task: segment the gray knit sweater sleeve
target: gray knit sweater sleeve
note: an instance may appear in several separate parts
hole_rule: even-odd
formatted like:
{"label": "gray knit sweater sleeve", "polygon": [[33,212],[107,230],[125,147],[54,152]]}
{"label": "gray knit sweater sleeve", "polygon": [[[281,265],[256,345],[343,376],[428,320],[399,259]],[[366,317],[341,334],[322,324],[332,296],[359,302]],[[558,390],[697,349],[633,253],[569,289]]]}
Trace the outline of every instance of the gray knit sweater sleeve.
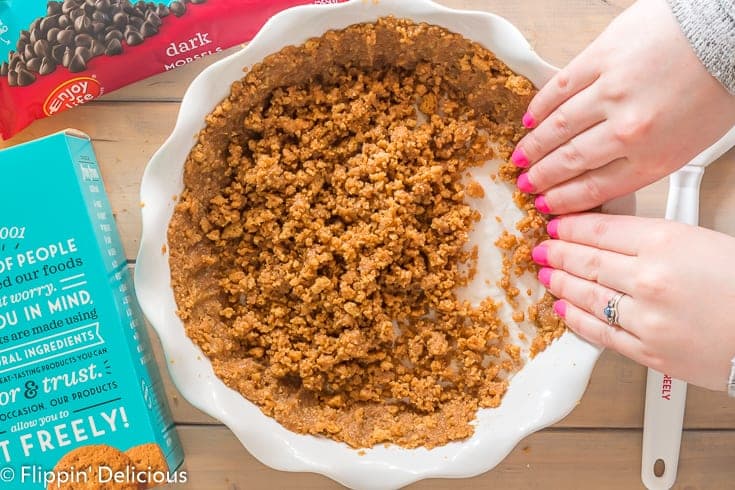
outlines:
{"label": "gray knit sweater sleeve", "polygon": [[697,55],[710,73],[715,77],[727,88],[729,92],[735,94],[735,0],[667,0],[683,31]]}

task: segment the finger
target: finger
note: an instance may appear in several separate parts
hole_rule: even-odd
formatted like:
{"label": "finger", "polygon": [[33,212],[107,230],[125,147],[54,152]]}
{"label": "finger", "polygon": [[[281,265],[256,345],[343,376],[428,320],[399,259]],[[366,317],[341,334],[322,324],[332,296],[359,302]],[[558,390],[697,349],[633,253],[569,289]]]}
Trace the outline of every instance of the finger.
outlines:
{"label": "finger", "polygon": [[636,255],[642,240],[661,220],[631,216],[615,215],[609,215],[597,213],[585,213],[554,218],[547,227],[550,236],[566,241],[627,255]]}
{"label": "finger", "polygon": [[[621,158],[596,169],[588,171],[550,189],[541,196],[537,196],[537,207],[543,212],[549,214],[565,214],[589,210],[610,200],[630,193],[645,185],[652,183],[654,179],[649,178],[640,167],[640,165],[632,162],[626,158]],[[527,178],[522,179],[523,173],[519,178],[519,183]]]}
{"label": "finger", "polygon": [[555,311],[562,317],[569,328],[581,337],[593,344],[614,350],[631,359],[638,362],[642,362],[644,349],[641,340],[626,330],[615,326],[611,326],[570,303],[564,300],[558,300],[554,306]]}
{"label": "finger", "polygon": [[512,156],[512,160],[517,166],[526,167],[540,160],[545,156],[584,131],[602,121],[606,117],[599,101],[599,94],[594,85],[583,90],[564,103],[545,119],[519,142]]}
{"label": "finger", "polygon": [[588,171],[599,168],[616,160],[624,154],[622,146],[614,139],[607,137],[610,133],[610,123],[605,121],[585,131],[555,150],[530,168],[527,177],[535,193],[542,193],[553,186],[574,178]]}
{"label": "finger", "polygon": [[[539,273],[539,278],[542,282],[548,280],[548,289],[554,296],[565,300],[602,321],[608,322],[604,310],[610,300],[616,296],[619,292],[593,282],[577,277],[561,270],[542,268]],[[630,296],[626,295],[620,299],[617,307],[619,326],[637,336],[642,332],[636,327],[637,322],[631,320],[638,318],[636,303]]]}
{"label": "finger", "polygon": [[577,277],[600,284],[613,290],[631,294],[630,278],[636,269],[637,259],[634,257],[592,247],[559,240],[548,240],[533,249],[532,254],[533,259],[541,265],[564,271]]}
{"label": "finger", "polygon": [[590,85],[599,77],[598,65],[588,60],[588,50],[579,55],[550,79],[533,98],[524,117],[523,123],[527,128],[535,127],[565,101]]}

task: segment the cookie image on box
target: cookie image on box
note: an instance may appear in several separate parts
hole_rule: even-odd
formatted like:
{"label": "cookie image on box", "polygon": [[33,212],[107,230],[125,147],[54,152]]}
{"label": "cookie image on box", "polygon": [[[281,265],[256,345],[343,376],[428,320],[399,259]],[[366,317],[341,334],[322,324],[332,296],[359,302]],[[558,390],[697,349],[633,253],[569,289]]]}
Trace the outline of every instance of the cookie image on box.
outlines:
{"label": "cookie image on box", "polygon": [[77,478],[73,481],[62,483],[52,482],[47,486],[47,490],[139,490],[139,485],[134,482],[124,482],[120,483],[107,481],[101,482],[99,476],[99,467],[105,467],[114,472],[125,471],[133,465],[132,460],[123,452],[109,445],[90,445],[80,447],[69,452],[59,460],[54,468],[54,473],[65,472],[87,472],[86,482],[84,478]]}
{"label": "cookie image on box", "polygon": [[[150,471],[152,473],[157,471],[162,472],[167,472],[169,468],[164,455],[159,445],[154,443],[149,443],[136,446],[128,449],[125,453],[134,464],[136,472]],[[160,485],[153,482],[141,483],[141,489],[153,488]]]}

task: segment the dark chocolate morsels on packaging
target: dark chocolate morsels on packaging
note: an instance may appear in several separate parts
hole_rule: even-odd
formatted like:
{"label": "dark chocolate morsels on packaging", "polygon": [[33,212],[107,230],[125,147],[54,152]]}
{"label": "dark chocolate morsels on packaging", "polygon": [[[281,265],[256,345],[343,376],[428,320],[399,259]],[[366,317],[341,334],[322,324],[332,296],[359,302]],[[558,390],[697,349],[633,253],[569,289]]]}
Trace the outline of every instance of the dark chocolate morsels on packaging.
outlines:
{"label": "dark chocolate morsels on packaging", "polygon": [[179,67],[208,55],[250,40],[273,13],[293,6],[312,3],[336,3],[337,0],[162,0],[155,2],[120,0],[30,0],[6,2],[0,2],[0,137],[8,138],[36,120],[69,109],[143,78]]}

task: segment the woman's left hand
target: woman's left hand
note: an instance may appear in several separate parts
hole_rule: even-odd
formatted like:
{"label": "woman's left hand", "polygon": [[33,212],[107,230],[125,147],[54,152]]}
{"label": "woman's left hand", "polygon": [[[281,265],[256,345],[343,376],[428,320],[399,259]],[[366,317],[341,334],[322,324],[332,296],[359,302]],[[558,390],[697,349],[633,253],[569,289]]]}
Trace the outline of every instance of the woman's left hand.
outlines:
{"label": "woman's left hand", "polygon": [[[559,300],[554,305],[555,311],[564,318],[569,328],[592,343],[615,350],[637,362],[688,382],[714,390],[726,390],[731,361],[735,351],[735,238],[713,231],[669,221],[635,217],[580,213],[551,220],[548,227],[550,236],[557,238],[544,242],[533,250],[533,259],[543,266],[538,277]],[[603,309],[618,292],[625,293],[618,305],[618,326],[608,325]]]}
{"label": "woman's left hand", "polygon": [[518,177],[518,186],[523,192],[537,194],[536,205],[542,213],[558,215],[591,209],[614,198],[628,194],[662,178],[682,166],[726,133],[735,123],[735,98],[707,70],[697,57],[666,2],[662,0],[638,0],[613,21],[600,36],[541,88],[531,102],[523,119],[524,127],[535,128],[520,141],[511,158],[517,166],[530,169]]}

